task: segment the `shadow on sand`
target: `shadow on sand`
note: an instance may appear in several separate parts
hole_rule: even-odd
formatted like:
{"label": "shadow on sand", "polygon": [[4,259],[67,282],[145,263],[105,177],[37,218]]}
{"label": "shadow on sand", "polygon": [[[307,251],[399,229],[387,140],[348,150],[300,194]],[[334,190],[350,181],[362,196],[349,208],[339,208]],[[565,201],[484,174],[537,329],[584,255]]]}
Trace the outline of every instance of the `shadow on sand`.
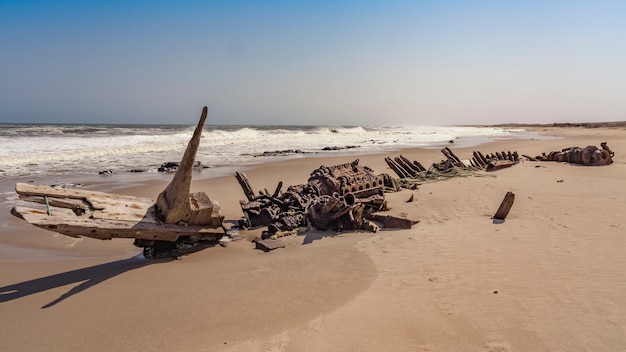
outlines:
{"label": "shadow on sand", "polygon": [[130,258],[79,269],[52,275],[11,285],[0,287],[0,303],[6,302],[55,288],[76,283],[80,283],[53,301],[41,307],[43,309],[51,307],[68,298],[98,284],[123,273],[149,265],[168,262],[174,258],[168,258],[156,260],[147,260],[139,255]]}

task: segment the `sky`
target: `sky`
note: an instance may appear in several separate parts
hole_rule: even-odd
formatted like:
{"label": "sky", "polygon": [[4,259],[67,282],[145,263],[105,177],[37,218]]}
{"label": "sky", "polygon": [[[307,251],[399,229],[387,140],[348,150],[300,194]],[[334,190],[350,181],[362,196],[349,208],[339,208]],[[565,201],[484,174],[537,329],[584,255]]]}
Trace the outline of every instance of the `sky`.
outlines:
{"label": "sky", "polygon": [[209,107],[208,124],[300,125],[425,125],[626,121],[626,1],[505,1],[393,1],[305,1],[115,1],[12,1],[0,0],[0,123],[90,123],[195,124],[204,105]]}

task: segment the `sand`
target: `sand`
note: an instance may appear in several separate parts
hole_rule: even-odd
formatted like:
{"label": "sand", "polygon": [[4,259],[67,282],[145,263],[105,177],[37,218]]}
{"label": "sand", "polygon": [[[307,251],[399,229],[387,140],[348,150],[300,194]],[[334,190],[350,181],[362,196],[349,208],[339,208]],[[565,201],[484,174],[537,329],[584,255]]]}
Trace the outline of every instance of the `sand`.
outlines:
{"label": "sand", "polygon": [[[233,242],[227,247],[211,247],[176,260],[145,260],[129,240],[76,240],[36,228],[8,214],[8,207],[0,209],[0,340],[3,351],[449,351],[623,351],[626,345],[626,178],[626,130],[622,128],[539,128],[540,133],[563,137],[549,140],[498,140],[478,147],[452,148],[459,157],[468,159],[474,149],[486,152],[509,150],[531,155],[572,146],[598,145],[605,140],[616,153],[613,165],[602,167],[587,167],[555,162],[523,162],[509,169],[423,184],[418,189],[386,194],[392,214],[422,221],[410,230],[384,230],[377,233],[338,233],[314,231],[287,239],[287,247],[267,253],[256,250],[250,241]],[[245,170],[254,189],[274,189],[279,180],[286,185],[304,183],[315,167],[353,161],[353,155],[330,158],[308,158],[261,165]],[[238,200],[245,198],[234,176],[195,180],[191,188],[204,191],[223,206],[228,227],[241,217]],[[168,179],[135,181],[122,177],[85,183],[87,188],[156,198]],[[516,194],[515,203],[504,224],[494,224],[491,218],[508,190]],[[438,149],[411,149],[400,152],[408,158],[427,164],[443,159]],[[382,155],[357,156],[378,173],[389,172]],[[415,202],[405,202],[413,193]]]}

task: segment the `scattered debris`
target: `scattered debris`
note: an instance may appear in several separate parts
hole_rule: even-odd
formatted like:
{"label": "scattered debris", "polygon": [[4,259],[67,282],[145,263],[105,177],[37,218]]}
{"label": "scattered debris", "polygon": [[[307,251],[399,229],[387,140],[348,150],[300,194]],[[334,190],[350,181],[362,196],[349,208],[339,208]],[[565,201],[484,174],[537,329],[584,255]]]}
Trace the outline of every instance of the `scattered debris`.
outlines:
{"label": "scattered debris", "polygon": [[450,148],[446,147],[440,151],[445,155],[446,159],[437,164],[433,164],[434,168],[441,172],[446,172],[455,168],[463,169],[467,169],[467,165],[466,165],[454,154]]}
{"label": "scattered debris", "polygon": [[321,150],[326,151],[332,151],[348,149],[360,148],[360,146],[354,145],[347,145],[349,146],[338,147],[340,146],[325,147]]}
{"label": "scattered debris", "polygon": [[393,179],[386,174],[376,175],[369,167],[359,165],[358,159],[353,162],[329,167],[321,166],[311,173],[307,183],[289,187],[285,192],[281,192],[283,182],[279,182],[275,191],[271,195],[267,190],[261,191],[256,195],[252,188],[246,175],[237,171],[235,175],[247,199],[240,202],[244,215],[240,222],[241,227],[267,226],[268,230],[262,234],[263,238],[275,237],[282,232],[291,233],[294,229],[313,228],[324,231],[331,229],[336,231],[349,230],[364,230],[376,232],[379,227],[365,218],[367,214],[387,210],[384,194],[384,189],[393,187]]}
{"label": "scattered debris", "polygon": [[579,147],[572,147],[566,148],[560,151],[553,151],[547,154],[543,152],[541,156],[536,157],[533,159],[540,161],[552,161],[565,162],[588,166],[600,166],[609,165],[613,163],[612,157],[614,156],[614,152],[609,148],[606,142],[603,142],[600,149],[595,146],[588,146],[583,148]]}
{"label": "scattered debris", "polygon": [[474,151],[472,159],[470,159],[470,163],[472,167],[485,170],[486,171],[496,171],[501,169],[510,167],[518,163],[519,163],[519,156],[517,151],[498,152],[485,155],[479,151]]}
{"label": "scattered debris", "polygon": [[285,156],[297,154],[308,154],[312,152],[306,152],[299,149],[285,149],[287,150],[266,151],[260,154],[256,154],[252,156],[257,157],[261,157],[280,156]]}
{"label": "scattered debris", "polygon": [[[157,171],[162,172],[173,172],[177,171],[180,166],[180,162],[173,162],[169,161],[171,162],[166,162],[162,164],[161,165],[157,170]],[[199,161],[195,161],[192,166],[193,169],[200,169],[209,168],[209,166],[205,165],[204,165]]]}

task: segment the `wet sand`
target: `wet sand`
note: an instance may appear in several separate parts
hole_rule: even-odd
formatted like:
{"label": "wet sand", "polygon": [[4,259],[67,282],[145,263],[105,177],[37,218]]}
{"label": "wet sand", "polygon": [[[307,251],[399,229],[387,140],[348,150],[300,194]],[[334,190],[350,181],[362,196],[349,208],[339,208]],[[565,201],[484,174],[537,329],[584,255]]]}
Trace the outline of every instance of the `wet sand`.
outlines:
{"label": "wet sand", "polygon": [[[509,150],[532,155],[573,146],[597,145],[606,141],[616,154],[613,165],[601,167],[588,167],[552,162],[524,162],[506,170],[421,184],[418,190],[386,194],[392,214],[422,221],[410,230],[384,230],[377,233],[338,233],[313,231],[287,239],[287,247],[264,254],[248,241],[233,242],[227,247],[214,246],[176,260],[144,260],[130,240],[73,239],[34,227],[10,215],[6,203],[0,210],[0,341],[6,351],[165,351],[621,351],[626,344],[626,221],[626,132],[623,128],[535,127],[539,132],[563,137],[549,140],[500,140],[475,147],[451,147],[459,157],[468,159],[474,149],[486,152]],[[311,171],[319,166],[350,162],[356,158],[379,173],[392,173],[381,154],[297,159],[259,165],[245,170],[254,189],[274,189],[280,180],[286,185],[305,183]],[[205,174],[192,183],[192,191],[202,190],[221,204],[228,227],[242,216],[238,200],[245,198],[234,176],[207,178]],[[168,182],[167,175],[140,181],[132,175],[85,179],[85,188],[155,198]],[[443,159],[438,149],[409,149],[389,154],[402,155],[426,165]],[[507,190],[516,194],[515,204],[504,224],[493,224],[491,219]],[[408,204],[406,200],[413,194],[416,200]]]}

